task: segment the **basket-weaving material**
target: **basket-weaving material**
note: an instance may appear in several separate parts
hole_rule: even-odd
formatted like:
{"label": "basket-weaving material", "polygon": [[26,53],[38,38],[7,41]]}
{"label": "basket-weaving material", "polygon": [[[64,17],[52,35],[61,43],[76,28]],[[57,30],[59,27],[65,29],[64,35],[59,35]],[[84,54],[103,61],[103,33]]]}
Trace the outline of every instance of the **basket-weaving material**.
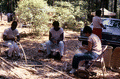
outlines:
{"label": "basket-weaving material", "polygon": [[110,64],[112,52],[113,47],[111,46],[107,46],[109,47],[105,50],[104,54],[103,58],[104,56],[105,65],[106,67],[110,67]]}
{"label": "basket-weaving material", "polygon": [[111,66],[112,68],[116,68],[120,67],[120,47],[116,47],[113,52],[111,58]]}

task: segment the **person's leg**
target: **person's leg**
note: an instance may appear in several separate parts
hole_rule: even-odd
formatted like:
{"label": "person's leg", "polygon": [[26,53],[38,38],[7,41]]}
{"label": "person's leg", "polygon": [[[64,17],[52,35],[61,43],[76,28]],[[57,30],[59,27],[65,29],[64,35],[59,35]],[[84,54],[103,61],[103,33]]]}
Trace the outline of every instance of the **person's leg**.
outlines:
{"label": "person's leg", "polygon": [[74,56],[73,60],[72,65],[73,68],[77,69],[78,67],[79,62],[85,60],[92,60],[93,59],[92,55],[88,54],[88,52],[86,53],[79,53],[75,55]]}
{"label": "person's leg", "polygon": [[20,57],[20,51],[18,46],[17,43],[14,42],[13,46],[14,44],[14,51],[16,51],[18,57],[19,55]]}
{"label": "person's leg", "polygon": [[8,57],[12,57],[12,52],[13,54],[14,47],[12,42],[8,42],[7,45],[9,49],[8,52]]}
{"label": "person's leg", "polygon": [[64,52],[64,45],[63,41],[60,41],[58,45],[59,47],[60,55],[63,56]]}
{"label": "person's leg", "polygon": [[92,60],[93,59],[91,55],[88,54],[88,52],[84,53],[79,53],[74,55],[72,63],[72,71],[71,69],[70,73],[74,73],[78,68],[79,62],[81,61],[88,60]]}
{"label": "person's leg", "polygon": [[46,42],[47,51],[47,55],[49,55],[51,52],[51,45],[53,45],[53,44],[50,40]]}

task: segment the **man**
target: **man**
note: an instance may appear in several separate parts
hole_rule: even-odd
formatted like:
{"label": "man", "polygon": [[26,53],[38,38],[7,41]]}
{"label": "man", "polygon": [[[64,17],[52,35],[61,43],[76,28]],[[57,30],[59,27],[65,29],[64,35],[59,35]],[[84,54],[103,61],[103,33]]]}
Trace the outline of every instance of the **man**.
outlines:
{"label": "man", "polygon": [[81,46],[80,49],[85,49],[89,52],[75,54],[72,62],[72,68],[73,68],[70,72],[70,73],[74,73],[78,68],[78,66],[79,62],[86,61],[88,61],[94,59],[98,57],[98,54],[99,56],[102,52],[101,42],[98,36],[92,33],[92,29],[88,26],[85,26],[83,32],[84,34],[85,32],[85,34],[88,38],[88,46],[83,46],[85,47]]}
{"label": "man", "polygon": [[51,57],[51,49],[54,48],[59,48],[60,54],[60,59],[59,57],[57,58],[61,60],[62,56],[63,58],[64,48],[64,42],[63,44],[64,35],[63,28],[59,27],[59,22],[58,21],[54,21],[52,25],[54,26],[50,29],[49,34],[49,40],[50,41],[46,42],[47,50],[47,56],[50,57]]}
{"label": "man", "polygon": [[97,10],[96,12],[96,16],[94,17],[93,18],[93,22],[92,20],[93,24],[93,33],[97,35],[101,40],[102,38],[102,33],[101,35],[102,31],[102,27],[103,29],[107,29],[103,26],[102,21],[100,17],[101,15],[101,10]]}
{"label": "man", "polygon": [[[15,21],[13,21],[10,28],[4,30],[3,37],[4,42],[5,40],[5,45],[8,46],[9,50],[6,52],[9,59],[11,59],[13,55],[13,52],[16,51],[18,58],[20,57],[20,53],[19,48],[16,42],[19,41],[20,41],[20,37],[17,29],[16,30],[17,24],[17,22]],[[17,40],[16,38],[17,36]]]}

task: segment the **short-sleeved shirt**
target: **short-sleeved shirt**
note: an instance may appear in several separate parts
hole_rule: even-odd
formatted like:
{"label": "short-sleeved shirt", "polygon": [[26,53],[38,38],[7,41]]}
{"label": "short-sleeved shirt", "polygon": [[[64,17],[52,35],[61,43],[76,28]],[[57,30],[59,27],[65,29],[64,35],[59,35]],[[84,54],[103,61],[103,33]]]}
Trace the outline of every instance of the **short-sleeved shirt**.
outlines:
{"label": "short-sleeved shirt", "polygon": [[88,37],[88,41],[92,43],[92,52],[94,52],[98,54],[99,56],[102,52],[102,50],[101,41],[97,35],[93,34],[92,34]]}
{"label": "short-sleeved shirt", "polygon": [[93,22],[92,20],[93,24],[93,28],[103,28],[99,25],[102,24],[102,21],[100,17],[96,16],[94,17],[93,18]]}
{"label": "short-sleeved shirt", "polygon": [[63,28],[61,28],[57,31],[54,30],[54,28],[53,26],[50,30],[51,35],[52,33],[52,38],[56,39],[57,41],[59,39],[61,34],[64,33]]}
{"label": "short-sleeved shirt", "polygon": [[8,39],[13,38],[14,38],[19,35],[19,33],[17,29],[13,30],[10,28],[7,29],[6,28],[3,34],[4,35],[6,35]]}

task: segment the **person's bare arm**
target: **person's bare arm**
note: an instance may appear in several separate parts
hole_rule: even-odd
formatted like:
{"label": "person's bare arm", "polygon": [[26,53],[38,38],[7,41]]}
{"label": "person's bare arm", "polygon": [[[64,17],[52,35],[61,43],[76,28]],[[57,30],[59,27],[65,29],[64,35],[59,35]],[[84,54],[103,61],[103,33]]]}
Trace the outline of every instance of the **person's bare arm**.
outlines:
{"label": "person's bare arm", "polygon": [[49,32],[49,39],[53,44],[54,42],[52,36],[52,34],[53,33]]}
{"label": "person's bare arm", "polygon": [[3,40],[6,41],[10,40],[15,41],[15,38],[7,38],[7,36],[5,35],[3,35]]}
{"label": "person's bare arm", "polygon": [[19,43],[20,39],[20,36],[18,34],[17,36],[17,40]]}
{"label": "person's bare arm", "polygon": [[79,48],[81,49],[85,49],[89,51],[93,50],[92,49],[92,43],[88,41],[88,46],[84,46]]}
{"label": "person's bare arm", "polygon": [[104,29],[106,29],[106,26],[105,28],[101,22],[100,26]]}
{"label": "person's bare arm", "polygon": [[59,44],[60,41],[63,41],[64,35],[64,33],[63,33],[59,36],[61,37],[57,40],[57,44]]}

